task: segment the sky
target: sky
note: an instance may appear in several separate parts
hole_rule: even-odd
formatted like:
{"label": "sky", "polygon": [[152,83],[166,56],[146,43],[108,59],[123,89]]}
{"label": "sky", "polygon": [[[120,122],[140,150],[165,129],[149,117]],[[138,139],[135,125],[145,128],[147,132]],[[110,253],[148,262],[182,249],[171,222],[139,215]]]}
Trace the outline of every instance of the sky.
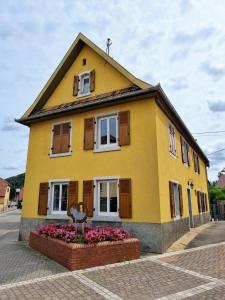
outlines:
{"label": "sky", "polygon": [[[209,180],[216,180],[218,172],[225,167],[225,151],[214,152],[225,148],[225,28],[224,24],[225,16],[225,2],[221,0],[208,1],[198,0],[164,0],[160,1],[148,0],[98,0],[94,1],[66,0],[29,0],[0,0],[0,154],[0,177],[6,178],[21,173],[25,171],[29,132],[29,128],[15,123],[14,119],[19,118],[32,103],[61,60],[79,32],[83,33],[101,48],[106,49],[106,41],[109,36],[112,40],[111,55],[115,59],[136,76],[154,85],[160,83],[167,95],[203,150],[208,156],[211,166],[208,171]],[[197,133],[214,131],[223,131],[218,133],[198,134]]]}

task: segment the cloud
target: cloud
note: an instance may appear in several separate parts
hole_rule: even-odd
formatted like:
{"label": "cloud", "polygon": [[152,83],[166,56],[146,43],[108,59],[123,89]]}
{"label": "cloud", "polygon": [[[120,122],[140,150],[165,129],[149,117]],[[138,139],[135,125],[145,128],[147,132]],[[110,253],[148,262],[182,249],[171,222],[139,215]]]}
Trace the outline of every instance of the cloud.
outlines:
{"label": "cloud", "polygon": [[225,67],[215,67],[210,64],[210,62],[206,61],[201,65],[200,69],[208,75],[214,80],[216,81],[221,79],[225,74]]}
{"label": "cloud", "polygon": [[175,78],[170,81],[172,81],[170,85],[169,84],[169,88],[175,91],[179,90],[183,90],[188,88],[188,84],[186,79],[184,78]]}
{"label": "cloud", "polygon": [[190,0],[181,0],[180,3],[180,11],[181,13],[185,13],[189,11],[193,8],[193,6]]}
{"label": "cloud", "polygon": [[1,131],[20,131],[21,129],[20,125],[19,125],[11,118],[6,118],[3,122],[3,123],[0,128]]}
{"label": "cloud", "polygon": [[19,168],[18,165],[12,164],[8,164],[10,165],[6,165],[1,168],[4,170],[10,171],[13,170],[17,170]]}
{"label": "cloud", "polygon": [[170,60],[173,64],[174,61],[181,60],[185,59],[188,55],[190,49],[181,49],[179,50],[172,54],[172,55],[170,59]]}
{"label": "cloud", "polygon": [[213,112],[225,112],[225,101],[219,100],[218,100],[214,102],[208,101],[208,105],[209,109]]}
{"label": "cloud", "polygon": [[180,32],[176,33],[173,39],[173,42],[177,44],[184,45],[192,45],[200,40],[204,40],[212,36],[213,35],[215,35],[216,29],[212,27],[207,27],[209,28],[202,29],[192,34],[184,32]]}

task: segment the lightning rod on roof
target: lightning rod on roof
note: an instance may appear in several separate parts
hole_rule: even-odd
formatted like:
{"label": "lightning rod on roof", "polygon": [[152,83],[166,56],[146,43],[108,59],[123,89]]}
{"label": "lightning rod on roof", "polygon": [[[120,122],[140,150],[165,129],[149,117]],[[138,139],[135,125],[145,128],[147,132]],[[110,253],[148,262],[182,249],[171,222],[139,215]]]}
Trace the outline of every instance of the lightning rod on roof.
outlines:
{"label": "lightning rod on roof", "polygon": [[106,41],[107,49],[106,47],[106,52],[109,56],[110,48],[111,44],[112,46],[112,42],[110,38],[107,38],[107,43]]}

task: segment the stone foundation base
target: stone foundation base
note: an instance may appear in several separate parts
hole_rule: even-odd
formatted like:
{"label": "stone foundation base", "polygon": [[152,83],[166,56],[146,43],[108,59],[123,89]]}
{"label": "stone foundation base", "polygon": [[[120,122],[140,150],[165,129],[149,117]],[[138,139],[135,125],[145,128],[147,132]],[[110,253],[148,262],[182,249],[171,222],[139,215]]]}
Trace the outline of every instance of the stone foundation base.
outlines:
{"label": "stone foundation base", "polygon": [[[183,219],[174,220],[170,222],[160,224],[158,223],[127,222],[115,222],[117,223],[107,222],[93,221],[92,224],[98,226],[111,226],[122,227],[127,229],[131,232],[132,236],[140,240],[141,244],[141,250],[145,252],[164,253],[173,243],[187,232],[189,231],[189,218],[181,218]],[[30,231],[35,230],[42,225],[53,223],[68,223],[68,220],[49,220],[43,219],[21,218],[19,240],[29,240]],[[210,213],[204,213],[194,217],[194,225],[197,226],[204,224],[210,221]]]}

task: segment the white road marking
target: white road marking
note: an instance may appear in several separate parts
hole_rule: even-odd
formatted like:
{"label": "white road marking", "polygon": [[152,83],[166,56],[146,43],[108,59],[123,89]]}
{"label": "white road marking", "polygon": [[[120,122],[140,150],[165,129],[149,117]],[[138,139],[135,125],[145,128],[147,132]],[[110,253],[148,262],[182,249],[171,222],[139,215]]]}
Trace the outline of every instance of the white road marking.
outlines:
{"label": "white road marking", "polygon": [[72,276],[88,287],[95,291],[97,293],[104,297],[105,299],[122,300],[122,298],[121,298],[107,289],[93,281],[88,278],[80,273],[78,273],[72,272]]}
{"label": "white road marking", "polygon": [[222,285],[215,282],[211,282],[209,283],[192,288],[166,296],[155,299],[156,300],[174,300],[174,299],[178,300],[187,298],[195,295],[200,294],[209,290],[214,289],[214,288],[219,286]]}

